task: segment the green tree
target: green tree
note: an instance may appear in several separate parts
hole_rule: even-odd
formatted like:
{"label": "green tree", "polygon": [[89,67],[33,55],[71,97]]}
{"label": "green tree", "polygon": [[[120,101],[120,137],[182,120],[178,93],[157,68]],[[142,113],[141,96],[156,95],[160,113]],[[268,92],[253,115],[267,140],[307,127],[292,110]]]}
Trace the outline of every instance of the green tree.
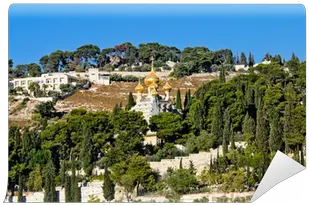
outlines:
{"label": "green tree", "polygon": [[222,104],[219,99],[215,105],[212,117],[211,133],[213,134],[216,140],[215,144],[217,145],[221,144],[222,140],[223,130],[223,119],[222,108]]}
{"label": "green tree", "polygon": [[151,130],[152,131],[157,132],[157,137],[161,139],[164,142],[174,142],[181,137],[182,131],[183,130],[182,121],[181,117],[177,114],[169,112],[164,112],[157,115],[153,115],[150,119],[149,122],[149,126]]}
{"label": "green tree", "polygon": [[29,88],[30,92],[32,92],[34,97],[40,97],[38,96],[40,89],[40,87],[38,83],[36,82],[31,82],[29,86],[28,85],[28,90]]}
{"label": "green tree", "polygon": [[242,129],[243,127],[243,135],[247,143],[251,145],[254,142],[255,138],[255,134],[256,130],[255,123],[254,119],[247,113],[244,119]]}
{"label": "green tree", "polygon": [[133,97],[132,92],[130,92],[128,98],[128,102],[125,108],[127,110],[129,110],[136,104]]}
{"label": "green tree", "polygon": [[225,75],[225,71],[224,66],[221,66],[220,70],[220,74],[219,79],[220,83],[225,83],[226,82]]}
{"label": "green tree", "polygon": [[89,59],[93,61],[97,61],[98,57],[99,53],[100,55],[100,50],[98,46],[90,44],[86,44],[86,45],[80,47],[76,49],[76,54],[79,58],[83,58],[85,64],[88,65],[88,61]]}
{"label": "green tree", "polygon": [[185,194],[192,190],[196,188],[198,184],[197,180],[193,174],[192,175],[188,169],[178,169],[168,177],[167,182],[168,186],[177,194]]}
{"label": "green tree", "polygon": [[55,182],[55,168],[51,160],[46,166],[44,172],[45,183],[44,184],[44,202],[56,202]]}
{"label": "green tree", "polygon": [[152,170],[144,157],[135,155],[128,159],[115,164],[111,167],[111,178],[113,181],[121,186],[123,186],[125,190],[125,194],[128,202],[131,200],[131,196],[134,189],[136,187],[138,188],[139,185],[141,185],[147,190],[151,190],[154,186],[154,184],[156,180],[156,175]]}
{"label": "green tree", "polygon": [[35,109],[35,113],[36,113],[40,114],[42,118],[44,118],[48,119],[52,117],[53,117],[53,113],[55,110],[55,108],[53,106],[53,102],[49,101],[45,102],[42,102],[36,105]]}
{"label": "green tree", "polygon": [[222,143],[223,155],[225,156],[228,151],[229,137],[231,135],[230,130],[231,132],[231,124],[230,119],[229,110],[227,109],[224,114],[224,125],[223,134]]}
{"label": "green tree", "polygon": [[179,169],[183,169],[182,161],[182,157],[180,160]]}
{"label": "green tree", "polygon": [[259,106],[258,110],[257,111],[257,115],[256,134],[256,141],[257,147],[261,153],[263,157],[262,160],[262,164],[263,164],[261,168],[262,170],[262,174],[264,174],[268,166],[268,127],[266,119],[266,115],[265,111],[262,106]]}
{"label": "green tree", "polygon": [[23,197],[24,181],[23,183],[24,179],[24,177],[20,172],[19,176],[18,187],[18,202],[24,202]]}
{"label": "green tree", "polygon": [[83,168],[85,172],[86,176],[91,176],[92,174],[94,160],[93,157],[94,156],[93,149],[94,149],[92,140],[92,136],[90,130],[85,128],[84,131],[83,135],[84,135],[83,143],[81,153],[81,159]]}
{"label": "green tree", "polygon": [[32,172],[30,172],[28,180],[26,184],[29,191],[37,192],[42,190],[42,178],[41,173],[40,166],[41,165],[37,164]]}
{"label": "green tree", "polygon": [[243,65],[247,66],[247,60],[245,54],[243,52],[241,53],[240,64]]}
{"label": "green tree", "polygon": [[105,199],[109,202],[113,200],[114,199],[115,189],[115,185],[111,179],[110,178],[110,173],[108,169],[109,168],[105,166],[104,178],[103,189],[103,194]]}
{"label": "green tree", "polygon": [[280,127],[280,123],[279,114],[274,108],[271,112],[271,117],[269,125],[270,125],[269,142],[269,147],[270,151],[274,153],[278,151],[276,150],[281,150],[282,146],[282,137]]}
{"label": "green tree", "polygon": [[73,202],[72,194],[73,196],[72,191],[71,178],[70,176],[66,174],[65,177],[65,182],[64,186],[65,190],[65,202]]}
{"label": "green tree", "polygon": [[176,98],[176,107],[178,110],[182,110],[182,103],[180,90],[178,87]]}

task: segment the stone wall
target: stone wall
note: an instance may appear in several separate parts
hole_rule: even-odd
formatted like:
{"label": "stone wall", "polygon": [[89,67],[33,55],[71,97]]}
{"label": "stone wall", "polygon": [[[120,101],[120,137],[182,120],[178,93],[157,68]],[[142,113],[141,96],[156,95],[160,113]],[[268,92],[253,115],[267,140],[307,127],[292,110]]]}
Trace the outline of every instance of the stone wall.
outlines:
{"label": "stone wall", "polygon": [[[201,173],[204,168],[209,166],[211,158],[212,159],[216,159],[217,157],[217,153],[219,150],[219,156],[223,155],[222,154],[222,146],[218,147],[220,148],[214,149],[210,149],[210,151],[206,152],[201,152],[194,154],[189,154],[189,156],[180,157],[176,157],[173,159],[162,159],[161,161],[157,162],[149,162],[152,169],[158,171],[161,176],[164,175],[169,167],[176,169],[178,169],[180,164],[180,160],[182,159],[182,164],[183,168],[189,168],[191,160],[193,164],[196,169],[197,169],[197,173]],[[243,142],[235,142],[235,146],[238,147],[245,147],[245,143]]]}
{"label": "stone wall", "polygon": [[[233,200],[237,197],[249,197],[253,196],[254,192],[252,191],[250,192],[231,192],[227,193],[223,192],[209,193],[205,193],[191,194],[183,195],[180,200],[182,202],[193,202],[194,199],[200,199],[204,197],[207,197],[209,200],[209,202],[217,202],[217,198],[226,196],[225,197],[229,198],[229,200]],[[135,201],[150,202],[168,202],[170,201],[163,196],[139,196],[134,199]]]}

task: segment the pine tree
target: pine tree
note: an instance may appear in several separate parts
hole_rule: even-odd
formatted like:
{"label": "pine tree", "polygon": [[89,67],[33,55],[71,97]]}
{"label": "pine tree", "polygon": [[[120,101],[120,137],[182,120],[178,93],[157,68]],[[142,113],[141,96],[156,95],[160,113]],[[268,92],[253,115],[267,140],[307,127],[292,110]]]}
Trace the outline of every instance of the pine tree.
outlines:
{"label": "pine tree", "polygon": [[178,87],[176,98],[176,107],[178,110],[182,110],[182,103],[180,90]]}
{"label": "pine tree", "polygon": [[223,156],[225,156],[228,152],[228,143],[229,145],[228,139],[230,135],[230,123],[231,125],[230,120],[229,109],[227,109],[224,114],[224,123],[225,121],[224,125],[223,134],[222,142]]}
{"label": "pine tree", "polygon": [[282,141],[280,129],[280,124],[279,115],[277,111],[278,110],[273,109],[271,112],[271,117],[272,117],[270,121],[270,130],[269,141],[269,145],[270,151],[275,153],[277,150],[281,150],[282,145]]}
{"label": "pine tree", "polygon": [[103,168],[105,169],[104,176],[103,191],[104,197],[108,202],[112,201],[114,199],[115,189],[115,185],[111,179],[110,178],[110,173],[107,167]]}
{"label": "pine tree", "polygon": [[136,104],[133,97],[132,92],[130,92],[128,98],[128,102],[125,108],[127,110],[129,110]]}
{"label": "pine tree", "polygon": [[73,202],[72,194],[71,177],[68,175],[66,175],[65,178],[65,202]]}
{"label": "pine tree", "polygon": [[225,75],[225,69],[223,65],[221,65],[219,79],[220,83],[225,83],[226,82]]}
{"label": "pine tree", "polygon": [[182,161],[182,157],[180,160],[179,169],[183,169]]}
{"label": "pine tree", "polygon": [[24,188],[23,177],[22,173],[19,174],[18,185],[18,202],[24,202],[23,199],[23,190]]}

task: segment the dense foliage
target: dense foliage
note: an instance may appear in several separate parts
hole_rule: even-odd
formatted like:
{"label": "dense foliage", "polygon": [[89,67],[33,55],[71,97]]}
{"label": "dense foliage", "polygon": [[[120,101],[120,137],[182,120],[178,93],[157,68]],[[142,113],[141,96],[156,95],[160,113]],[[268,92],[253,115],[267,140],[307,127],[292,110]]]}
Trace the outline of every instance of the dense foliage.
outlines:
{"label": "dense foliage", "polygon": [[[305,74],[306,62],[301,62],[295,56],[287,63],[288,71],[284,69],[283,65],[276,62],[249,68],[251,73],[240,75],[227,82],[223,73],[218,79],[203,84],[192,97],[189,89],[182,100],[179,92],[177,96],[177,113],[167,112],[152,116],[148,125],[141,113],[128,110],[134,105],[133,95],[129,97],[127,110],[117,105],[112,112],[102,111],[92,112],[82,109],[76,109],[64,115],[56,114],[51,101],[37,105],[32,127],[20,127],[13,125],[9,131],[9,176],[8,187],[12,192],[18,183],[22,190],[36,191],[45,190],[45,201],[55,201],[55,186],[61,185],[66,187],[66,201],[80,201],[80,190],[76,183],[91,176],[93,167],[108,168],[104,176],[104,195],[108,201],[113,199],[113,189],[115,184],[123,185],[128,202],[130,201],[133,190],[140,187],[147,192],[158,192],[175,201],[184,193],[210,190],[233,191],[238,192],[255,189],[263,176],[275,152],[279,150],[291,155],[296,160],[305,166],[306,106],[306,78]],[[176,170],[169,169],[166,175],[160,177],[151,169],[147,160],[157,161],[166,158],[209,150],[208,149],[223,146],[223,157],[218,154],[198,177],[192,163],[189,169],[184,169],[182,162]],[[144,136],[149,129],[156,132],[160,142],[157,146],[143,145]],[[93,52],[79,51],[86,62],[100,57],[95,47],[90,47]],[[179,56],[180,60],[196,60],[189,55],[196,53],[195,49],[186,49],[186,57]],[[204,59],[196,67],[209,66],[209,54],[199,56]],[[216,54],[218,60],[232,61],[231,57],[225,58],[223,54]],[[187,149],[186,153],[179,151],[175,144],[185,145]],[[246,148],[237,148],[234,143],[240,141],[245,142]],[[79,176],[75,170],[85,170],[85,176]],[[132,47],[129,56],[138,56]],[[141,57],[145,62],[152,53]],[[158,58],[166,60],[163,54],[157,53]],[[227,50],[225,56],[232,56]],[[226,72],[223,67],[219,72]],[[200,47],[198,50],[208,52]]]}

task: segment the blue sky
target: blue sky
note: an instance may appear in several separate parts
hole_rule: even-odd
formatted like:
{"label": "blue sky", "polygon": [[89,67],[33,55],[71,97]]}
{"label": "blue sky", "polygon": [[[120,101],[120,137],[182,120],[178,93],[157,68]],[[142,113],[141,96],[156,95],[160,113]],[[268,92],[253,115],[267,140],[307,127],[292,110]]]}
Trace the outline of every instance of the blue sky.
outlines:
{"label": "blue sky", "polygon": [[100,49],[111,47],[126,42],[130,42],[137,47],[141,43],[154,42],[182,49],[186,47],[203,46],[207,47],[211,50],[230,48],[234,54],[244,52],[248,56],[249,50],[253,53],[256,62],[260,62],[266,53],[279,54],[288,61],[293,51],[301,60],[305,60],[306,54],[306,17],[304,6],[300,5],[157,5],[133,5],[91,4],[87,5],[69,4],[12,4],[9,10],[9,56],[14,62],[14,68],[17,64],[38,63],[40,58],[45,55],[57,50],[75,50],[79,47],[86,44],[96,44]]}

